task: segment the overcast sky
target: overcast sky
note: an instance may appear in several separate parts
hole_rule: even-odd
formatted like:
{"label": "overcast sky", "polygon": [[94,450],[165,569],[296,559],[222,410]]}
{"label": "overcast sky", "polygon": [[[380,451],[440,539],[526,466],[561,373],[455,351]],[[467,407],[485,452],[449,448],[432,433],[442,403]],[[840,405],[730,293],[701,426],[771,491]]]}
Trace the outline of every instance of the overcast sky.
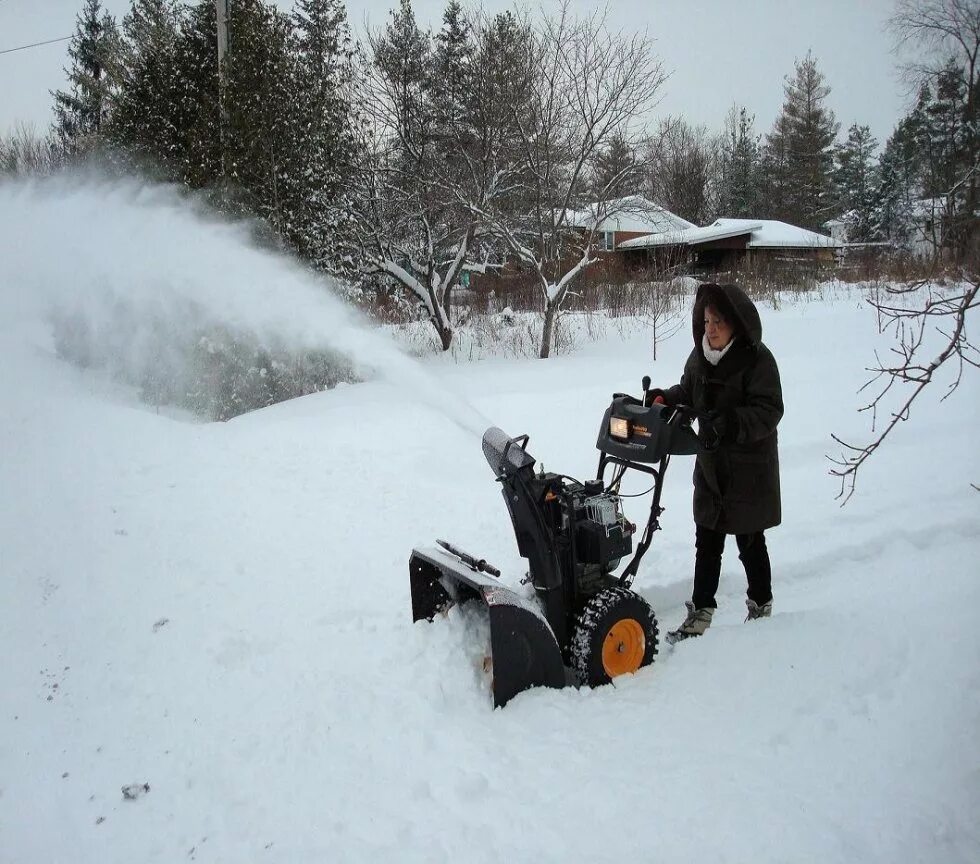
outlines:
{"label": "overcast sky", "polygon": [[[833,91],[828,99],[844,132],[852,122],[867,124],[882,145],[907,107],[907,94],[897,75],[891,37],[884,27],[895,0],[625,0],[610,0],[611,17],[622,27],[645,29],[655,40],[654,50],[670,73],[657,114],[674,114],[719,130],[732,103],[744,104],[756,117],[756,132],[768,131],[783,101],[783,78],[793,71],[794,62],[812,50]],[[20,121],[44,130],[52,119],[49,90],[64,87],[63,67],[67,64],[66,41],[0,56],[0,131],[7,132]],[[0,50],[72,34],[82,0],[0,0]],[[347,8],[353,27],[383,24],[397,0],[349,0]],[[445,0],[414,0],[419,23],[438,25]],[[103,0],[103,6],[120,19],[129,7],[129,0]],[[485,0],[484,7],[493,11],[511,7],[513,3]],[[571,0],[580,9],[595,8],[590,0]],[[282,9],[291,9],[293,0],[275,0]]]}

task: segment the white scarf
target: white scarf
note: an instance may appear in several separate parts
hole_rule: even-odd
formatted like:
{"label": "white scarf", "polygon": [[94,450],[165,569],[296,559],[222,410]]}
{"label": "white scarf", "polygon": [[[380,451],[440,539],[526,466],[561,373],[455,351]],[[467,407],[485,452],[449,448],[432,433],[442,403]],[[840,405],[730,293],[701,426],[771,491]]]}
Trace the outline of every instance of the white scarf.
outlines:
{"label": "white scarf", "polygon": [[735,340],[734,336],[723,349],[717,350],[711,348],[706,332],[702,340],[702,348],[705,358],[711,365],[716,366],[721,360],[733,345]]}

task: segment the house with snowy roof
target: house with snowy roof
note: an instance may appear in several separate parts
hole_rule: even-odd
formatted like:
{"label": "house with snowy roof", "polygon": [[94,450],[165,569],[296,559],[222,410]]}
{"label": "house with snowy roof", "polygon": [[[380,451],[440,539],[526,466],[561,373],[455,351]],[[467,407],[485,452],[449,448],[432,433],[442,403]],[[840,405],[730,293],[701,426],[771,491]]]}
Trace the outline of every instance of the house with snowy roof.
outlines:
{"label": "house with snowy roof", "polygon": [[627,240],[616,247],[632,266],[642,266],[652,262],[683,257],[700,270],[725,270],[744,265],[758,265],[776,260],[809,263],[834,264],[836,251],[845,244],[831,237],[777,220],[718,218],[710,225],[656,233]]}
{"label": "house with snowy roof", "polygon": [[613,251],[626,242],[654,234],[671,233],[696,228],[694,224],[640,195],[633,195],[607,201],[593,203],[581,210],[568,212],[567,221],[570,226],[584,232],[594,229],[596,245],[602,250]]}

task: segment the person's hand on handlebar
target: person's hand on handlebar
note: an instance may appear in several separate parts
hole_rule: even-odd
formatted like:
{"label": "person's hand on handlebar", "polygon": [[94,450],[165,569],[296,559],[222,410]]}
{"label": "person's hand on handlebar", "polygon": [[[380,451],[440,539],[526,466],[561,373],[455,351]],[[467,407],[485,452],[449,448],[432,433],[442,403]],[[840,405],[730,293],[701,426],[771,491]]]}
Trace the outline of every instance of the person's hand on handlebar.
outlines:
{"label": "person's hand on handlebar", "polygon": [[727,414],[717,411],[698,411],[691,406],[679,405],[675,409],[682,423],[689,424],[696,420],[698,424],[706,449],[711,450],[717,448],[721,443],[734,437],[735,430]]}
{"label": "person's hand on handlebar", "polygon": [[649,407],[655,404],[666,404],[665,391],[660,388],[655,388],[645,391],[644,406]]}

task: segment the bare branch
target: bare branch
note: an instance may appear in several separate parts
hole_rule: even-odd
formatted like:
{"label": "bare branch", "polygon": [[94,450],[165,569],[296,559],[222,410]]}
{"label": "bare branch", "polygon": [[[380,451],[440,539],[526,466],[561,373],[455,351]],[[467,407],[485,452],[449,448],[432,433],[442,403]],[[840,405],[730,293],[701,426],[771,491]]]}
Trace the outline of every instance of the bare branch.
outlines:
{"label": "bare branch", "polygon": [[[980,368],[980,354],[967,337],[967,314],[979,305],[980,273],[965,275],[964,289],[949,295],[940,294],[933,285],[920,283],[899,288],[886,287],[885,295],[913,301],[912,306],[883,302],[880,292],[867,299],[878,313],[880,332],[892,331],[897,343],[890,351],[898,358],[893,365],[883,364],[876,354],[877,365],[868,370],[874,374],[861,390],[884,378],[884,383],[873,398],[860,410],[872,412],[872,432],[875,428],[879,408],[884,406],[885,398],[896,384],[912,384],[913,388],[896,410],[891,410],[889,420],[872,441],[865,444],[850,444],[834,434],[832,439],[844,449],[839,457],[830,459],[837,467],[829,472],[842,480],[838,496],[845,505],[854,493],[858,471],[882,444],[897,425],[909,418],[912,406],[942,367],[951,361],[958,365],[956,374],[940,401],[944,401],[961,383],[964,365]],[[934,332],[942,336],[942,348],[929,362],[918,358],[928,332]],[[926,287],[926,299],[916,304],[912,291]],[[952,319],[952,328],[945,329],[935,326],[936,321]]]}

